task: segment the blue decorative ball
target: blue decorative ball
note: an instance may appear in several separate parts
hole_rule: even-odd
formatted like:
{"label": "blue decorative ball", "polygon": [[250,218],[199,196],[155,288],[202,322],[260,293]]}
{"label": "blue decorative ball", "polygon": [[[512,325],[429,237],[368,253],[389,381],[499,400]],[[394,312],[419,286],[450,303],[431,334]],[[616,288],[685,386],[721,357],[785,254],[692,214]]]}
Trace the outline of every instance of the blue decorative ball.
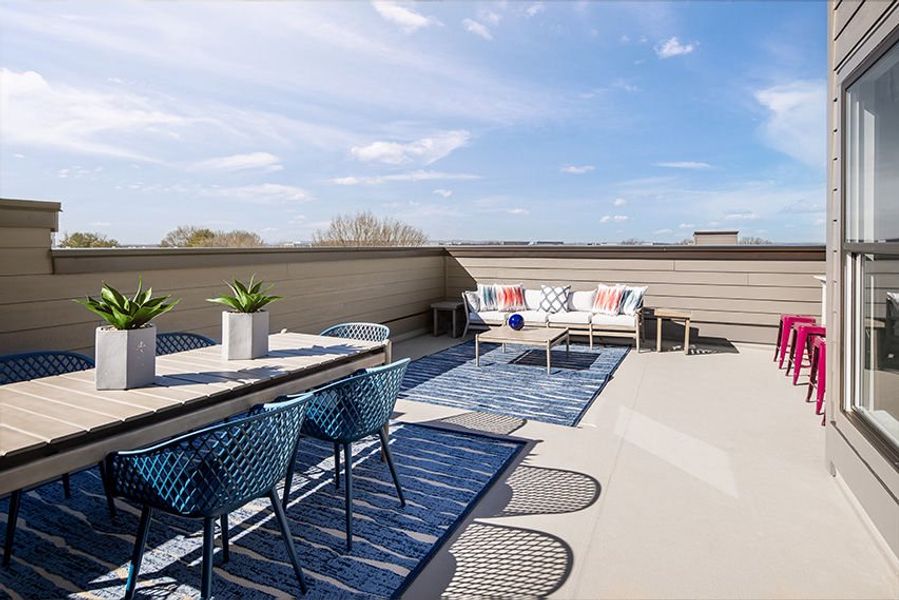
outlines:
{"label": "blue decorative ball", "polygon": [[516,313],[509,316],[507,322],[510,328],[514,330],[521,330],[525,324],[524,319],[521,315]]}

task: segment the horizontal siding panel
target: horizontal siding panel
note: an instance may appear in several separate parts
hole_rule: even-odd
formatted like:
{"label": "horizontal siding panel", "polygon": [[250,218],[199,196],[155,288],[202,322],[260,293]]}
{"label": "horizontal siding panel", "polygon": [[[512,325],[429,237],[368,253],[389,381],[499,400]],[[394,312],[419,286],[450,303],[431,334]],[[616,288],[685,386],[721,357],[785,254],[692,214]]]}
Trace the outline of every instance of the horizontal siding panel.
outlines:
{"label": "horizontal siding panel", "polygon": [[[838,39],[844,31],[848,24],[862,5],[865,0],[846,0],[841,2],[834,10],[834,39]],[[878,2],[883,0],[874,0]]]}
{"label": "horizontal siding panel", "polygon": [[10,292],[14,294],[16,290],[8,282],[3,280],[2,277],[37,274],[48,274],[52,272],[52,264],[49,248],[5,248],[0,251],[0,289],[5,288]]}
{"label": "horizontal siding panel", "polygon": [[[833,47],[833,64],[839,71],[843,69],[848,58],[860,45],[866,42],[869,35],[884,16],[893,12],[899,5],[899,0],[883,0],[876,2],[864,2],[853,15],[834,42]],[[882,32],[884,36],[889,29]]]}
{"label": "horizontal siding panel", "polygon": [[51,244],[51,234],[48,229],[30,228],[0,227],[0,248],[38,248],[49,249]]}

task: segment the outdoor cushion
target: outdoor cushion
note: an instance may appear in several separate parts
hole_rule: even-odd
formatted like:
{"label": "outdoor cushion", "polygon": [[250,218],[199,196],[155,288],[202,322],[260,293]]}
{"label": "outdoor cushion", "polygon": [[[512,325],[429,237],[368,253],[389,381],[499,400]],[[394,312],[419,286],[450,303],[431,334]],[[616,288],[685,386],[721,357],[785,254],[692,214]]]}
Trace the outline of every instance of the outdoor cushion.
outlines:
{"label": "outdoor cushion", "polygon": [[539,310],[549,313],[556,313],[565,311],[568,305],[568,298],[570,291],[570,286],[544,286],[541,287],[541,300],[539,306]]}
{"label": "outdoor cushion", "polygon": [[525,289],[524,292],[526,308],[528,310],[534,311],[539,310],[539,305],[542,298],[542,292],[537,289]]}
{"label": "outdoor cushion", "polygon": [[622,285],[609,286],[604,284],[598,284],[593,308],[594,312],[610,315],[615,315],[619,314],[622,299],[625,287]]}
{"label": "outdoor cushion", "polygon": [[480,311],[476,313],[474,312],[469,312],[469,322],[479,324],[504,324],[507,314],[501,311]]}
{"label": "outdoor cushion", "polygon": [[465,299],[468,305],[471,310],[476,312],[480,310],[480,299],[478,293],[475,291],[465,291],[464,293]]}
{"label": "outdoor cushion", "polygon": [[528,310],[524,311],[517,311],[514,313],[522,316],[525,322],[525,326],[542,326],[546,325],[548,313],[537,310]]}
{"label": "outdoor cushion", "polygon": [[496,309],[501,311],[512,312],[528,309],[525,303],[524,290],[520,284],[514,285],[505,285],[497,284],[495,287],[497,300]]}
{"label": "outdoor cushion", "polygon": [[647,287],[626,286],[624,294],[621,302],[620,313],[626,315],[633,316],[638,309],[642,308],[645,294]]}
{"label": "outdoor cushion", "polygon": [[569,295],[569,305],[568,310],[575,311],[579,311],[592,312],[594,302],[595,290],[591,290],[587,291],[575,291]]}
{"label": "outdoor cushion", "polygon": [[592,322],[595,327],[611,327],[632,329],[636,327],[636,316],[620,314],[618,315],[608,315],[597,313],[592,316]]}
{"label": "outdoor cushion", "polygon": [[589,324],[592,316],[592,313],[585,311],[565,311],[567,312],[554,313],[548,314],[548,322],[552,324],[585,325]]}
{"label": "outdoor cushion", "polygon": [[493,284],[477,284],[477,292],[479,299],[479,310],[497,310],[497,303],[496,286]]}

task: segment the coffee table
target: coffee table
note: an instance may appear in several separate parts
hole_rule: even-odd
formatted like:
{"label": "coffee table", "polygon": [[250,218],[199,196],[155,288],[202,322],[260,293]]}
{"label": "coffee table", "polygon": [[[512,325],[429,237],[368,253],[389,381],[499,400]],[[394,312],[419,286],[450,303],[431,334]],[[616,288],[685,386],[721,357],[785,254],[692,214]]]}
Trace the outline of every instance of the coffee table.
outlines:
{"label": "coffee table", "polygon": [[504,326],[492,328],[475,336],[475,344],[476,366],[480,366],[479,362],[480,342],[501,343],[505,352],[505,344],[517,344],[521,345],[543,347],[546,352],[547,374],[551,373],[551,348],[565,341],[566,352],[570,352],[569,329],[543,328],[527,328],[519,330],[515,330],[505,324]]}

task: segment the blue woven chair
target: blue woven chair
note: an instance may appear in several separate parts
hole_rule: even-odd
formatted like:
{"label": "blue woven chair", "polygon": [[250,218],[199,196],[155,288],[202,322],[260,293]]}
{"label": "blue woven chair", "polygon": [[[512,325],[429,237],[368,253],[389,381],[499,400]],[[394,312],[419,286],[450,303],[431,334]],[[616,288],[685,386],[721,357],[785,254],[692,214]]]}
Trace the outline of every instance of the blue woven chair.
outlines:
{"label": "blue woven chair", "polygon": [[208,337],[197,334],[185,332],[170,332],[157,334],[156,347],[156,355],[161,356],[215,345],[216,342]]}
{"label": "blue woven chair", "polygon": [[359,322],[344,323],[337,324],[327,328],[320,333],[321,336],[336,337],[376,342],[386,342],[390,335],[390,330],[387,326],[375,323]]}
{"label": "blue woven chair", "polygon": [[[335,484],[339,489],[340,471],[340,454],[342,446],[345,462],[345,497],[346,541],[347,551],[352,550],[352,443],[377,433],[402,507],[405,501],[390,451],[384,427],[392,414],[409,359],[404,359],[391,364],[366,370],[361,373],[310,392],[305,421],[302,430],[303,435],[333,443],[335,463]],[[283,502],[286,508],[289,497],[296,456],[294,455],[287,473],[284,489]]]}
{"label": "blue woven chair", "polygon": [[271,502],[302,592],[306,593],[306,586],[284,512],[275,493],[275,486],[283,477],[295,452],[305,413],[308,394],[266,406],[265,410],[240,419],[214,425],[144,449],[111,454],[106,459],[112,493],[143,505],[126,586],[125,599],[133,599],[153,511],[158,510],[183,517],[203,519],[203,536],[201,595],[204,599],[212,597],[214,534],[215,519],[222,519],[223,559],[227,561],[228,534],[227,513],[265,495]]}
{"label": "blue woven chair", "polygon": [[[0,356],[0,385],[30,380],[89,369],[94,367],[93,359],[78,353],[65,351],[40,351],[12,355]],[[2,563],[4,567],[9,565],[11,557],[14,538],[23,490],[16,490],[10,495],[10,499]],[[70,474],[65,474],[62,478],[65,498],[71,498]],[[114,512],[114,505],[110,508]]]}

